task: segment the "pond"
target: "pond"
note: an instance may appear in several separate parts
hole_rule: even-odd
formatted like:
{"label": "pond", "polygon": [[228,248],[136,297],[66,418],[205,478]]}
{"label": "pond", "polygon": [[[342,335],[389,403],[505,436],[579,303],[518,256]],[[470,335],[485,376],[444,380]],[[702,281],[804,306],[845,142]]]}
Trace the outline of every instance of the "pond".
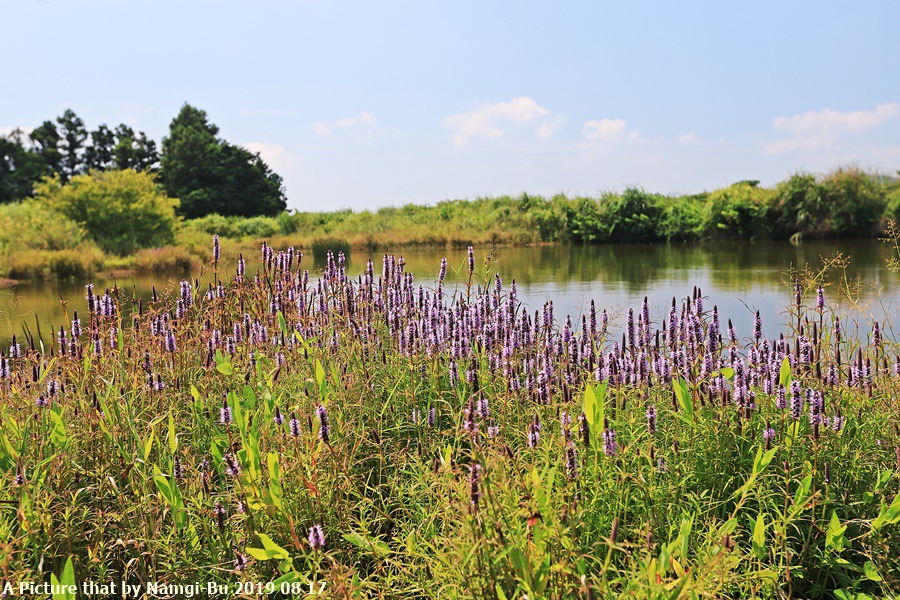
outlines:
{"label": "pond", "polygon": [[[621,331],[628,308],[639,308],[645,295],[649,298],[653,320],[663,321],[673,297],[680,299],[692,294],[695,285],[702,290],[706,310],[717,304],[723,323],[732,318],[739,337],[751,335],[755,310],[760,310],[765,335],[770,338],[786,330],[786,310],[794,298],[789,276],[793,269],[808,267],[818,273],[824,261],[840,255],[850,260],[844,268],[830,268],[825,275],[827,308],[860,322],[863,329],[876,319],[883,323],[890,338],[899,322],[896,315],[900,293],[897,275],[886,267],[892,248],[876,240],[809,241],[796,245],[785,242],[725,242],[690,244],[513,247],[476,249],[476,284],[481,284],[499,274],[506,288],[515,278],[520,298],[532,313],[550,299],[561,323],[569,313],[578,327],[582,313],[587,315],[592,300],[610,313],[612,329]],[[21,339],[25,327],[36,334],[39,328],[45,344],[75,310],[86,314],[84,282],[25,283],[0,290],[0,341],[5,347],[14,333]],[[432,287],[443,256],[449,260],[447,293],[464,289],[467,277],[466,250],[405,250],[397,253],[406,259],[406,269],[415,275],[417,284]],[[95,292],[118,285],[125,298],[149,298],[154,286],[160,292],[177,288],[181,276],[132,276],[117,280],[94,278]],[[348,273],[355,276],[362,272],[369,253],[354,251],[348,259]],[[247,260],[247,274],[254,273],[259,263],[258,252]],[[200,279],[204,287],[211,278],[210,265]],[[373,256],[376,274],[381,272],[381,255]],[[221,265],[219,273],[233,273],[233,265]],[[807,305],[815,304],[814,291],[806,296]],[[303,258],[303,265],[309,269],[310,257]],[[122,302],[126,312],[131,303]]]}

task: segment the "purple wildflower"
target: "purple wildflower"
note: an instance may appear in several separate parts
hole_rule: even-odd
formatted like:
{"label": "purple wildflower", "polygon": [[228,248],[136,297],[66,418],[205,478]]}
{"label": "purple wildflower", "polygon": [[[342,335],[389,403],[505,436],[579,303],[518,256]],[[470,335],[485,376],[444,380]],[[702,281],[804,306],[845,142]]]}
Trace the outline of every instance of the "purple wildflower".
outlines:
{"label": "purple wildflower", "polygon": [[318,550],[324,548],[325,542],[325,535],[322,526],[318,524],[314,524],[309,531],[308,539],[310,546],[313,550]]}

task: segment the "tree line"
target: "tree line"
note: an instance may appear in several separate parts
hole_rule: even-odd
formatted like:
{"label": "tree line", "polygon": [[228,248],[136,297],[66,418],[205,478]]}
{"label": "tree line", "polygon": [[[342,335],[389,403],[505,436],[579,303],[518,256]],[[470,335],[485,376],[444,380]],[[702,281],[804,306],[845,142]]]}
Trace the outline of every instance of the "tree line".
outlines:
{"label": "tree line", "polygon": [[220,138],[218,127],[210,122],[205,111],[185,103],[170,124],[168,135],[162,139],[161,148],[142,131],[137,132],[124,123],[112,128],[105,123],[90,132],[75,111],[69,109],[54,120],[47,120],[29,132],[19,129],[0,137],[0,203],[16,202],[32,196],[41,182],[53,180],[64,186],[79,175],[127,170],[152,174],[168,197],[179,198],[178,213],[185,218],[194,218],[213,213],[232,216],[276,215],[286,209],[286,199],[281,177],[269,168],[258,154]]}

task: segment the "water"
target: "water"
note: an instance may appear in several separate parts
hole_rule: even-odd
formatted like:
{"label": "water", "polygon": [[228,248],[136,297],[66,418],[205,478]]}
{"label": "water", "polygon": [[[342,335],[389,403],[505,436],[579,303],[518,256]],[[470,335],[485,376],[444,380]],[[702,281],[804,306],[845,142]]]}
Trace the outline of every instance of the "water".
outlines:
{"label": "water", "polygon": [[[761,311],[765,336],[772,337],[786,329],[786,309],[794,299],[788,272],[793,268],[809,267],[818,272],[825,260],[841,253],[851,261],[845,269],[832,269],[825,275],[827,308],[860,322],[861,331],[866,332],[874,318],[884,323],[889,338],[900,324],[898,277],[886,267],[892,252],[886,244],[872,240],[805,242],[799,245],[777,242],[722,242],[697,244],[617,245],[560,247],[476,248],[476,285],[482,285],[499,273],[506,288],[515,278],[521,298],[531,312],[553,299],[556,317],[562,321],[568,313],[578,327],[593,298],[599,310],[605,307],[611,315],[613,329],[622,324],[629,307],[637,309],[645,296],[649,296],[653,318],[660,321],[668,312],[672,297],[680,299],[691,295],[694,286],[701,287],[706,310],[717,304],[723,323],[732,318],[739,336],[751,335],[755,310]],[[28,283],[0,290],[0,344],[7,345],[13,333],[21,337],[26,326],[35,335],[39,326],[44,341],[71,317],[73,309],[85,315],[84,281],[46,284]],[[449,260],[447,292],[464,292],[467,278],[466,250],[405,250],[406,269],[415,275],[417,283],[432,287],[443,256]],[[117,284],[126,296],[149,298],[154,285],[159,292],[176,289],[181,277],[157,275],[113,279],[94,278],[96,293]],[[354,275],[361,273],[369,254],[357,251],[350,256],[348,272]],[[253,274],[258,266],[258,252],[248,256],[247,275]],[[862,287],[862,293],[847,295],[847,281]],[[376,273],[380,273],[381,253],[373,256]],[[812,293],[805,299],[810,306],[815,301]],[[233,264],[219,270],[233,273]],[[201,281],[210,280],[209,267]],[[304,257],[304,266],[309,268],[309,259]]]}

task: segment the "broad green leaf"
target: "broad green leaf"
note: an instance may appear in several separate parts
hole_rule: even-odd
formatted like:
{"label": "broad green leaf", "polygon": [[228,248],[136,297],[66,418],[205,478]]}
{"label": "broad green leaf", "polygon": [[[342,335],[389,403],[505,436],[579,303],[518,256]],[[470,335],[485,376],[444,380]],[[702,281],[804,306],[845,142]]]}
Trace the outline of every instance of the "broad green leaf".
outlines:
{"label": "broad green leaf", "polygon": [[170,451],[173,455],[176,452],[178,444],[177,435],[176,437],[174,419],[171,408],[168,415],[168,442]]}
{"label": "broad green leaf", "polygon": [[801,482],[795,494],[794,501],[795,508],[801,506],[807,498],[812,482],[812,475],[807,475]]}
{"label": "broad green leaf", "polygon": [[898,494],[889,506],[882,506],[882,507],[878,516],[872,523],[872,527],[876,532],[885,525],[894,524],[900,521],[900,494]]}
{"label": "broad green leaf", "polygon": [[269,560],[271,558],[266,550],[261,548],[249,547],[245,548],[246,553],[256,560],[263,561]]}
{"label": "broad green leaf", "polygon": [[685,381],[681,378],[673,381],[674,390],[679,404],[685,414],[685,416],[689,421],[693,421],[694,408],[692,396]]}
{"label": "broad green leaf", "polygon": [[764,452],[762,448],[759,448],[754,461],[752,473],[758,476],[771,462],[777,452],[777,448],[772,448],[769,450]]}
{"label": "broad green leaf", "polygon": [[837,516],[836,511],[832,511],[831,518],[826,533],[825,544],[826,548],[840,553],[845,547],[844,531],[845,533],[847,526],[841,524],[840,520]]}
{"label": "broad green leaf", "polygon": [[270,558],[281,559],[285,559],[290,556],[289,552],[277,544],[266,534],[262,533],[257,534],[265,550]]}
{"label": "broad green leaf", "polygon": [[51,410],[50,413],[51,420],[53,421],[53,428],[51,432],[51,442],[57,445],[64,446],[67,440],[66,427],[61,415],[55,411]]}
{"label": "broad green leaf", "polygon": [[77,585],[75,580],[74,569],[71,557],[68,557],[59,580],[54,574],[51,574],[51,584],[55,586],[58,591],[52,594],[52,600],[75,600],[77,592]]}
{"label": "broad green leaf", "polygon": [[872,581],[880,582],[884,580],[883,579],[873,561],[866,561],[863,566],[864,574],[866,578]]}
{"label": "broad green leaf", "polygon": [[765,534],[766,526],[764,513],[760,512],[754,524],[752,539],[752,547],[757,559],[764,560],[766,552],[765,541]]}
{"label": "broad green leaf", "polygon": [[734,376],[735,372],[732,367],[724,367],[720,369],[719,368],[719,372],[725,379],[731,381]]}
{"label": "broad green leaf", "polygon": [[219,362],[216,367],[219,372],[225,375],[231,375],[233,372],[233,368],[231,362]]}
{"label": "broad green leaf", "polygon": [[325,379],[325,371],[323,366],[319,359],[316,359],[315,366],[315,376],[317,384],[321,389],[324,383]]}
{"label": "broad green leaf", "polygon": [[782,362],[780,370],[779,379],[780,386],[787,387],[791,380],[791,369],[789,360],[786,356]]}

